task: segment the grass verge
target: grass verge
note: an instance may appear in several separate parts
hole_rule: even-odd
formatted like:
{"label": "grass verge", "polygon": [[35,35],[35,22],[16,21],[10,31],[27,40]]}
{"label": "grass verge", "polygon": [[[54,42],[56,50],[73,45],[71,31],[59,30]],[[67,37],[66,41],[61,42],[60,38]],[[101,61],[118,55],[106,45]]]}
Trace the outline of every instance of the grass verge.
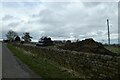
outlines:
{"label": "grass verge", "polygon": [[34,56],[29,54],[26,54],[25,51],[10,44],[7,44],[7,47],[11,50],[13,54],[17,57],[24,63],[28,65],[28,67],[34,71],[43,78],[47,79],[48,78],[65,78],[63,79],[70,78],[75,78],[75,76],[65,70],[61,70],[60,67],[60,65],[52,61],[45,58],[39,56],[38,58],[38,56]]}
{"label": "grass verge", "polygon": [[118,54],[116,55],[120,55],[120,47],[114,46],[105,46],[105,48],[112,52]]}

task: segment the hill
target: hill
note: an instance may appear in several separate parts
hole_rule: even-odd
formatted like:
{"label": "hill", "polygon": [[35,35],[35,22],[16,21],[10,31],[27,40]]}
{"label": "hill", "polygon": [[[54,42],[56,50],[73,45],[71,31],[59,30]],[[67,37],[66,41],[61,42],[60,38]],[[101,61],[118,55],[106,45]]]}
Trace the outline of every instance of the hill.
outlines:
{"label": "hill", "polygon": [[67,50],[76,51],[82,52],[86,52],[98,54],[112,55],[116,55],[114,53],[110,51],[105,48],[104,47],[101,43],[97,42],[90,38],[91,39],[87,39],[80,41],[71,43],[63,45],[64,46],[60,46],[60,48]]}

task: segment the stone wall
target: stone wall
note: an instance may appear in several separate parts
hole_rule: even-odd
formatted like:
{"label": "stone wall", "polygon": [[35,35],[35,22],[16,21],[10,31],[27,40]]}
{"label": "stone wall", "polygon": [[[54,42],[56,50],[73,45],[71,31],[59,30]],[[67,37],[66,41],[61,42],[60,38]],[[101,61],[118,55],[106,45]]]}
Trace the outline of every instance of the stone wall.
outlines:
{"label": "stone wall", "polygon": [[119,66],[118,62],[120,59],[118,56],[105,55],[90,53],[86,53],[73,51],[65,50],[58,49],[54,49],[43,47],[28,46],[18,45],[14,45],[21,48],[22,48],[35,54],[37,54],[37,56],[41,56],[52,60],[57,62],[61,65],[65,67],[67,67],[81,73],[81,72],[85,74],[86,76],[86,78],[105,78],[109,80],[113,80],[111,79],[117,80],[119,76],[119,72],[118,70]]}

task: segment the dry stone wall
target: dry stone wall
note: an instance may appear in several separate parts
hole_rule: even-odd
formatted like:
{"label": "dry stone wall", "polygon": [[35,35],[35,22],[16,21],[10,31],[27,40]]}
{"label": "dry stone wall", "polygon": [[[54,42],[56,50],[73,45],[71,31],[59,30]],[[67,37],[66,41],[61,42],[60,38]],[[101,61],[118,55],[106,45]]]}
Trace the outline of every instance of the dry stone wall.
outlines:
{"label": "dry stone wall", "polygon": [[30,46],[18,45],[14,45],[16,46],[24,49],[38,55],[39,56],[41,56],[52,60],[57,62],[61,65],[72,69],[76,71],[81,73],[82,70],[84,74],[85,74],[87,78],[107,78],[105,79],[109,78],[109,80],[114,80],[112,79],[117,80],[119,77],[119,66],[118,62],[120,59],[118,56],[105,55],[90,53],[92,54],[88,53],[78,52],[74,51],[64,50],[58,49],[54,49],[43,47]]}

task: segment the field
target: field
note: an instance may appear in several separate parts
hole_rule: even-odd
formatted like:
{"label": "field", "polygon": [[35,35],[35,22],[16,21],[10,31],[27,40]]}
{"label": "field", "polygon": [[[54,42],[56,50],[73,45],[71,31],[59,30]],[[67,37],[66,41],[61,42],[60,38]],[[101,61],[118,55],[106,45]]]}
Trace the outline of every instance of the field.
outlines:
{"label": "field", "polygon": [[117,54],[120,55],[120,47],[116,46],[105,46],[105,48],[112,52]]}

